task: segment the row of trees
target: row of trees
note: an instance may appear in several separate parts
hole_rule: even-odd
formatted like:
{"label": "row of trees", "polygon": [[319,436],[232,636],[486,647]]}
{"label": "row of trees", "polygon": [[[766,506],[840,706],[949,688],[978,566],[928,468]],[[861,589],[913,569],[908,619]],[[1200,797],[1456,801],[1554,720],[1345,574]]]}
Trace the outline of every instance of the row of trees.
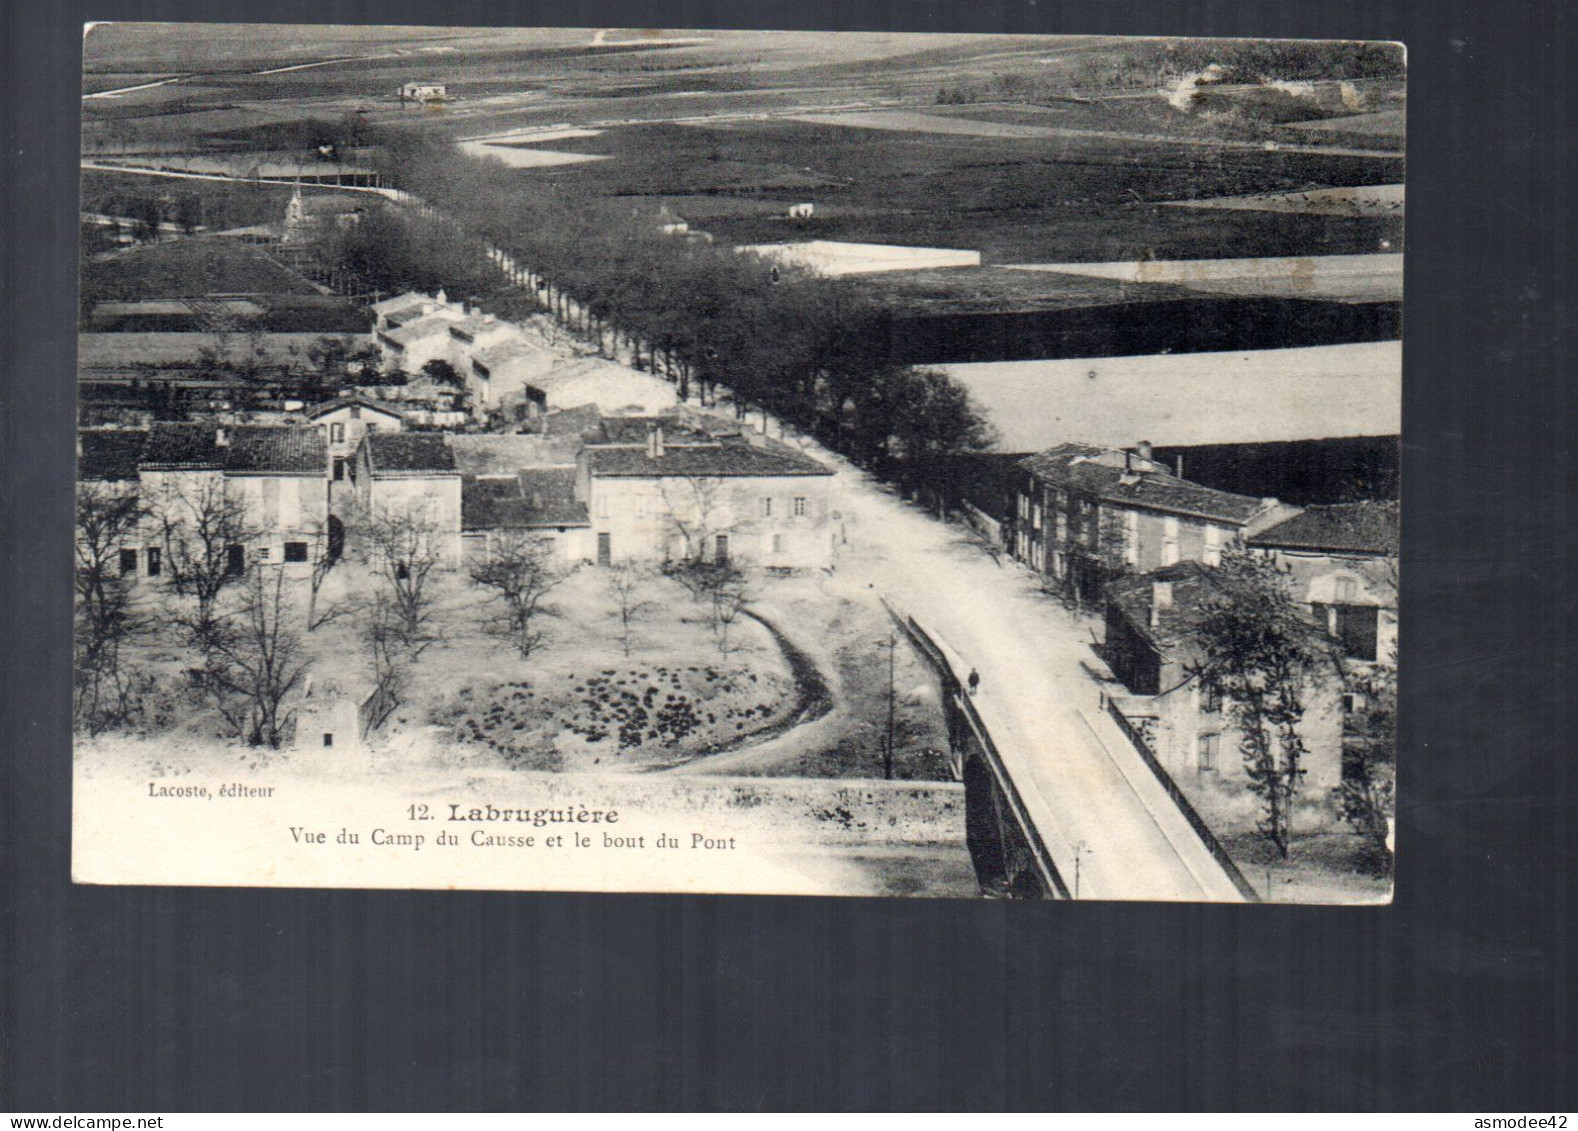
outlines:
{"label": "row of trees", "polygon": [[993,434],[963,388],[946,374],[892,364],[892,315],[856,286],[715,244],[663,234],[653,205],[577,197],[557,181],[547,192],[527,194],[523,179],[494,159],[472,157],[414,131],[385,131],[375,152],[384,176],[444,209],[446,218],[411,213],[368,220],[335,236],[324,252],[388,289],[445,287],[452,293],[483,294],[484,244],[501,248],[542,277],[540,299],[605,349],[633,352],[637,364],[673,379],[682,396],[712,400],[725,389],[739,414],[762,410],[911,490],[945,482],[942,463],[951,454],[989,447]]}

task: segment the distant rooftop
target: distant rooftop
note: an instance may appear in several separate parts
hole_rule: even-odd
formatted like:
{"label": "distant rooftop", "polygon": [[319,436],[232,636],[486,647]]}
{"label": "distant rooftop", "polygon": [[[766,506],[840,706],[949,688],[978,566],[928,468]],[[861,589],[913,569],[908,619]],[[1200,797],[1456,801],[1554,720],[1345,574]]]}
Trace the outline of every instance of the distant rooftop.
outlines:
{"label": "distant rooftop", "polygon": [[374,478],[420,476],[444,477],[458,474],[454,458],[446,437],[440,434],[400,432],[371,432],[364,437]]}
{"label": "distant rooftop", "polygon": [[742,438],[710,444],[664,446],[663,455],[649,455],[646,447],[606,447],[588,446],[586,450],[592,474],[596,476],[623,478],[654,478],[677,477],[689,478],[795,476],[832,476],[833,470],[783,445],[759,446]]}
{"label": "distant rooftop", "polygon": [[462,529],[468,531],[570,527],[583,527],[589,524],[586,504],[575,499],[575,468],[523,468],[511,476],[465,477],[462,484]]}
{"label": "distant rooftop", "polygon": [[144,430],[92,429],[79,431],[78,479],[85,482],[96,481],[127,481],[137,479],[138,463],[150,434]]}
{"label": "distant rooftop", "polygon": [[1399,508],[1397,502],[1358,502],[1325,506],[1312,506],[1295,516],[1264,530],[1249,540],[1249,545],[1265,548],[1384,555],[1397,554],[1399,546]]}
{"label": "distant rooftop", "polygon": [[1022,460],[1020,466],[1049,483],[1075,488],[1114,504],[1208,519],[1238,525],[1246,524],[1269,504],[1264,499],[1217,491],[1167,474],[1161,465],[1131,457],[1129,470],[1124,467],[1123,454],[1082,444],[1065,444]]}

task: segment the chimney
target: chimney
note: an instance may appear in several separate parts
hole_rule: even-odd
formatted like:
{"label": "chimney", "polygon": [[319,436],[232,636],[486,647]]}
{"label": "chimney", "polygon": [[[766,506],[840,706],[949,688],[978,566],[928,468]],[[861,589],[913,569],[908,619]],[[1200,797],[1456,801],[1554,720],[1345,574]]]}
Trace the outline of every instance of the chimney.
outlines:
{"label": "chimney", "polygon": [[1161,612],[1173,606],[1173,582],[1157,580],[1152,582],[1152,596],[1150,620],[1150,625],[1153,629],[1158,626]]}
{"label": "chimney", "polygon": [[659,422],[648,425],[647,448],[647,454],[649,458],[656,459],[661,458],[664,454],[664,441],[662,424]]}
{"label": "chimney", "polygon": [[1139,440],[1136,446],[1136,450],[1139,458],[1143,461],[1151,461],[1153,458],[1153,448],[1151,442],[1147,440]]}

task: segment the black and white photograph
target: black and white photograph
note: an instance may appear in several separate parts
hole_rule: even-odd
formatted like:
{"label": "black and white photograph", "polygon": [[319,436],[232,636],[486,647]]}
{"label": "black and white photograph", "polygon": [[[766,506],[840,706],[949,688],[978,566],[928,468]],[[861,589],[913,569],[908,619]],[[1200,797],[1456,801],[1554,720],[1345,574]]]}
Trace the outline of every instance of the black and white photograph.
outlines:
{"label": "black and white photograph", "polygon": [[639,892],[1375,905],[1392,899],[1398,677],[1406,50],[1396,42],[857,32],[101,23],[83,35],[71,876],[78,884]]}

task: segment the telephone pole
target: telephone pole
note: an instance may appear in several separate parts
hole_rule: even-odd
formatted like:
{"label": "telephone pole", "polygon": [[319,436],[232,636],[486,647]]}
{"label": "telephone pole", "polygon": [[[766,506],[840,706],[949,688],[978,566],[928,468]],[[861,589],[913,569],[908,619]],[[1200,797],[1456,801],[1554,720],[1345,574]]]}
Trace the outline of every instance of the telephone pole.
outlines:
{"label": "telephone pole", "polygon": [[885,780],[893,780],[895,733],[896,692],[896,656],[897,644],[896,631],[890,630],[889,638],[875,642],[876,646],[887,650],[889,654],[889,670],[886,739],[884,745],[883,766]]}

